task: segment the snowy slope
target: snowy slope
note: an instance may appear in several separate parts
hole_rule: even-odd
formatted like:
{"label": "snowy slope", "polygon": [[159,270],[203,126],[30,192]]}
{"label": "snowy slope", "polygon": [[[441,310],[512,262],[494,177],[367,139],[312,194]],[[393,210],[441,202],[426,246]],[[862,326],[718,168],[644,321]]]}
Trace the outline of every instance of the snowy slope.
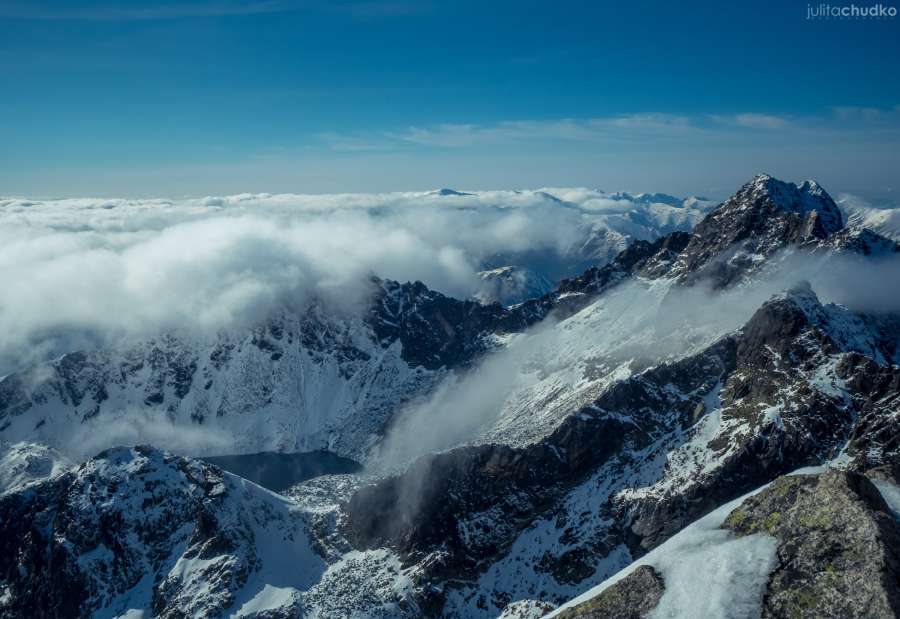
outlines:
{"label": "snowy slope", "polygon": [[68,354],[48,364],[0,379],[0,434],[8,441],[28,440],[45,443],[82,458],[114,444],[151,442],[193,454],[253,453],[264,451],[305,451],[324,449],[359,457],[378,436],[396,407],[407,398],[425,392],[440,373],[412,365],[402,358],[400,341],[383,346],[369,326],[357,317],[344,320],[315,310],[303,316],[287,314],[247,333],[221,333],[208,337],[186,335],[159,337],[124,349]]}
{"label": "snowy slope", "polygon": [[61,474],[74,464],[55,450],[42,444],[21,442],[12,444],[0,441],[0,494],[19,491],[31,483],[55,477]]}
{"label": "snowy slope", "polygon": [[[729,230],[707,225],[702,237],[695,234],[675,259],[637,261],[644,278],[627,275],[593,297],[567,285],[555,295],[585,299],[557,323],[547,323],[543,350],[540,330],[509,340],[494,371],[489,358],[481,367],[487,376],[460,384],[460,394],[478,394],[471,399],[447,397],[441,406],[428,408],[423,419],[471,410],[472,400],[488,402],[495,415],[476,419],[485,438],[480,446],[454,449],[417,462],[403,475],[355,495],[349,506],[353,544],[389,545],[440,582],[448,577],[458,584],[441,594],[444,617],[495,617],[512,601],[531,598],[555,604],[582,585],[607,577],[638,555],[654,548],[696,518],[785,471],[828,458],[841,451],[863,469],[896,459],[897,368],[897,320],[855,314],[844,307],[822,303],[806,285],[772,296],[786,280],[770,281],[755,261],[734,265],[724,291],[685,287],[691,267],[700,271],[715,260],[719,231],[736,238],[764,262],[795,243],[811,252],[853,251],[832,203],[813,183],[790,187],[760,176],[723,208],[744,213]],[[507,396],[535,389],[521,400],[535,409],[502,427],[515,413]],[[552,406],[572,395],[581,389],[585,400],[553,416]],[[411,507],[404,504],[407,485],[427,494]],[[617,358],[627,363],[618,379],[604,382],[616,365]],[[427,425],[414,426],[409,436],[425,442]],[[402,521],[397,530],[377,524]],[[582,282],[601,277],[602,268]],[[513,449],[491,445],[499,439]],[[582,356],[593,362],[579,367]],[[516,350],[505,364],[502,356]]]}
{"label": "snowy slope", "polygon": [[[420,432],[425,428],[414,420],[435,415],[450,416],[452,410],[474,408],[466,394],[477,393],[484,403],[468,429],[473,440],[520,446],[547,436],[568,415],[590,402],[611,385],[656,364],[688,357],[746,323],[760,305],[783,289],[807,279],[827,290],[836,288],[826,261],[832,256],[846,251],[869,256],[875,246],[885,253],[896,252],[896,245],[869,232],[861,236],[843,228],[838,206],[811,180],[797,187],[760,174],[705,219],[677,253],[661,251],[618,270],[616,260],[605,269],[590,269],[572,286],[564,286],[550,295],[558,304],[572,303],[574,313],[553,312],[549,321],[505,342],[505,348],[482,363],[476,376],[445,382],[438,400],[410,413],[409,432]],[[883,364],[886,353],[871,348],[873,326],[837,307],[831,308],[830,334],[848,346],[852,340],[859,351]],[[602,276],[603,285],[597,290],[583,283]],[[424,443],[422,452],[453,445]],[[712,295],[708,287],[726,287]]]}
{"label": "snowy slope", "polygon": [[[321,578],[325,563],[314,552],[301,515],[288,500],[213,467],[145,447],[108,450],[66,474],[0,498],[0,513],[7,524],[3,540],[3,576],[0,610],[6,616],[199,616],[284,616],[302,609],[301,593]],[[22,563],[24,556],[40,557],[45,551],[55,556],[52,562]],[[39,530],[39,522],[49,523],[49,529]]]}

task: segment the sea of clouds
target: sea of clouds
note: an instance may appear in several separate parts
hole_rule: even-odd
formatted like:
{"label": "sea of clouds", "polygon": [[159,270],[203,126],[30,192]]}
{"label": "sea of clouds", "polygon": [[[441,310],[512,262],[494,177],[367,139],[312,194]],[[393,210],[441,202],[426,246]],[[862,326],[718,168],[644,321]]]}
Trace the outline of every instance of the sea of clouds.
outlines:
{"label": "sea of clouds", "polygon": [[668,204],[585,189],[556,189],[535,191],[448,192],[320,195],[282,195],[256,194],[176,200],[66,199],[58,200],[0,199],[0,373],[71,350],[104,346],[123,338],[146,337],[171,329],[218,329],[262,318],[275,304],[302,304],[312,296],[348,307],[363,301],[368,289],[362,284],[371,275],[403,281],[421,280],[434,289],[458,297],[470,297],[482,282],[476,273],[483,268],[530,260],[553,279],[590,263],[608,260],[632,238],[651,238],[675,229],[689,229],[702,215],[708,203]]}
{"label": "sea of clouds", "polygon": [[[475,296],[485,284],[478,271],[508,264],[526,267],[551,282],[609,260],[633,238],[650,239],[677,229],[690,229],[715,203],[701,200],[681,201],[662,194],[637,196],[579,188],[552,188],[532,191],[426,192],[314,195],[254,194],[174,200],[78,199],[44,200],[0,197],[0,375],[68,351],[101,347],[124,339],[148,337],[173,329],[218,329],[260,320],[277,304],[304,304],[312,295],[347,309],[363,304],[370,289],[363,284],[372,275],[402,281],[422,281],[432,288],[460,298]],[[869,226],[894,237],[900,235],[900,209],[880,208],[845,194],[839,202],[852,223]]]}

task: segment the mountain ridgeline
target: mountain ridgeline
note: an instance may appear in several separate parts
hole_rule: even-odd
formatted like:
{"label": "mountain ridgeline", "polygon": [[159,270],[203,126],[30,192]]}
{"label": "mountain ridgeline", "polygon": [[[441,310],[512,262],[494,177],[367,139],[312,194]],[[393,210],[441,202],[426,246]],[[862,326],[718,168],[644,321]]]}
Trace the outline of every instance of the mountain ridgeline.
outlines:
{"label": "mountain ridgeline", "polygon": [[[814,181],[797,185],[760,174],[688,230],[634,242],[610,260],[546,290],[545,282],[511,269],[484,276],[536,296],[510,305],[450,298],[423,285],[372,278],[364,312],[336,312],[317,299],[300,311],[282,311],[247,331],[197,335],[174,333],[115,349],[80,351],[0,378],[0,439],[17,444],[10,457],[59,450],[61,466],[22,467],[0,496],[0,617],[42,616],[532,618],[555,612],[558,617],[900,617],[900,302],[871,308],[832,304],[806,275],[842,273],[846,263],[870,273],[892,273],[900,244],[848,222],[831,197]],[[447,435],[441,414],[464,418],[470,405],[497,401],[456,443],[381,467],[410,415],[425,415],[422,427]],[[289,479],[270,469],[305,452],[327,449],[327,474]],[[110,447],[137,422],[154,446]],[[209,462],[171,454],[185,449],[178,436],[198,433],[190,447]],[[719,574],[701,583],[688,572],[717,567]],[[403,438],[408,443],[427,445],[424,431]],[[705,317],[720,302],[727,319]],[[771,281],[785,285],[756,301]],[[280,495],[239,477],[243,473]]]}

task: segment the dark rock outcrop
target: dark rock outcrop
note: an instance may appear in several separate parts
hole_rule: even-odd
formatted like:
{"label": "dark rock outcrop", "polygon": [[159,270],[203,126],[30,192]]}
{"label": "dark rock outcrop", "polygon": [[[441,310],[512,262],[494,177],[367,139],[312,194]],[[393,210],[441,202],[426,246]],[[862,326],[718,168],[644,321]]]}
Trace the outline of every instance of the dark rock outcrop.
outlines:
{"label": "dark rock outcrop", "polygon": [[853,391],[859,413],[848,440],[847,453],[852,456],[855,468],[864,471],[877,467],[900,467],[900,366],[880,366],[862,355],[854,355],[847,358],[839,368],[841,375]]}
{"label": "dark rock outcrop", "polygon": [[380,342],[386,346],[398,339],[402,345],[402,357],[413,367],[420,366],[430,369],[466,365],[488,348],[483,338],[505,314],[505,310],[498,304],[483,305],[474,301],[461,301],[430,290],[421,282],[401,284],[385,280],[376,290],[375,298],[366,319]]}
{"label": "dark rock outcrop", "polygon": [[644,619],[658,604],[665,590],[663,577],[651,566],[643,565],[624,578],[609,587],[593,598],[570,608],[564,610],[556,616],[560,619]]}

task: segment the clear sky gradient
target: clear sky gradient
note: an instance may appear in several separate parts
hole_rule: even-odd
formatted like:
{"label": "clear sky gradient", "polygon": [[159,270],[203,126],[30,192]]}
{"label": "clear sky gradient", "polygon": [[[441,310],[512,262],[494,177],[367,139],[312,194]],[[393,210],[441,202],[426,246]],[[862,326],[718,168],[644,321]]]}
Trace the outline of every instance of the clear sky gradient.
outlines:
{"label": "clear sky gradient", "polygon": [[446,186],[468,189],[584,185],[609,190],[651,190],[724,196],[756,172],[764,171],[790,179],[817,178],[832,192],[849,191],[880,201],[896,201],[900,149],[900,19],[808,21],[806,2],[644,2],[355,0],[340,2],[305,0],[147,2],[0,0],[0,136],[0,195],[61,196],[175,196],[257,192],[313,192],[415,190]]}

